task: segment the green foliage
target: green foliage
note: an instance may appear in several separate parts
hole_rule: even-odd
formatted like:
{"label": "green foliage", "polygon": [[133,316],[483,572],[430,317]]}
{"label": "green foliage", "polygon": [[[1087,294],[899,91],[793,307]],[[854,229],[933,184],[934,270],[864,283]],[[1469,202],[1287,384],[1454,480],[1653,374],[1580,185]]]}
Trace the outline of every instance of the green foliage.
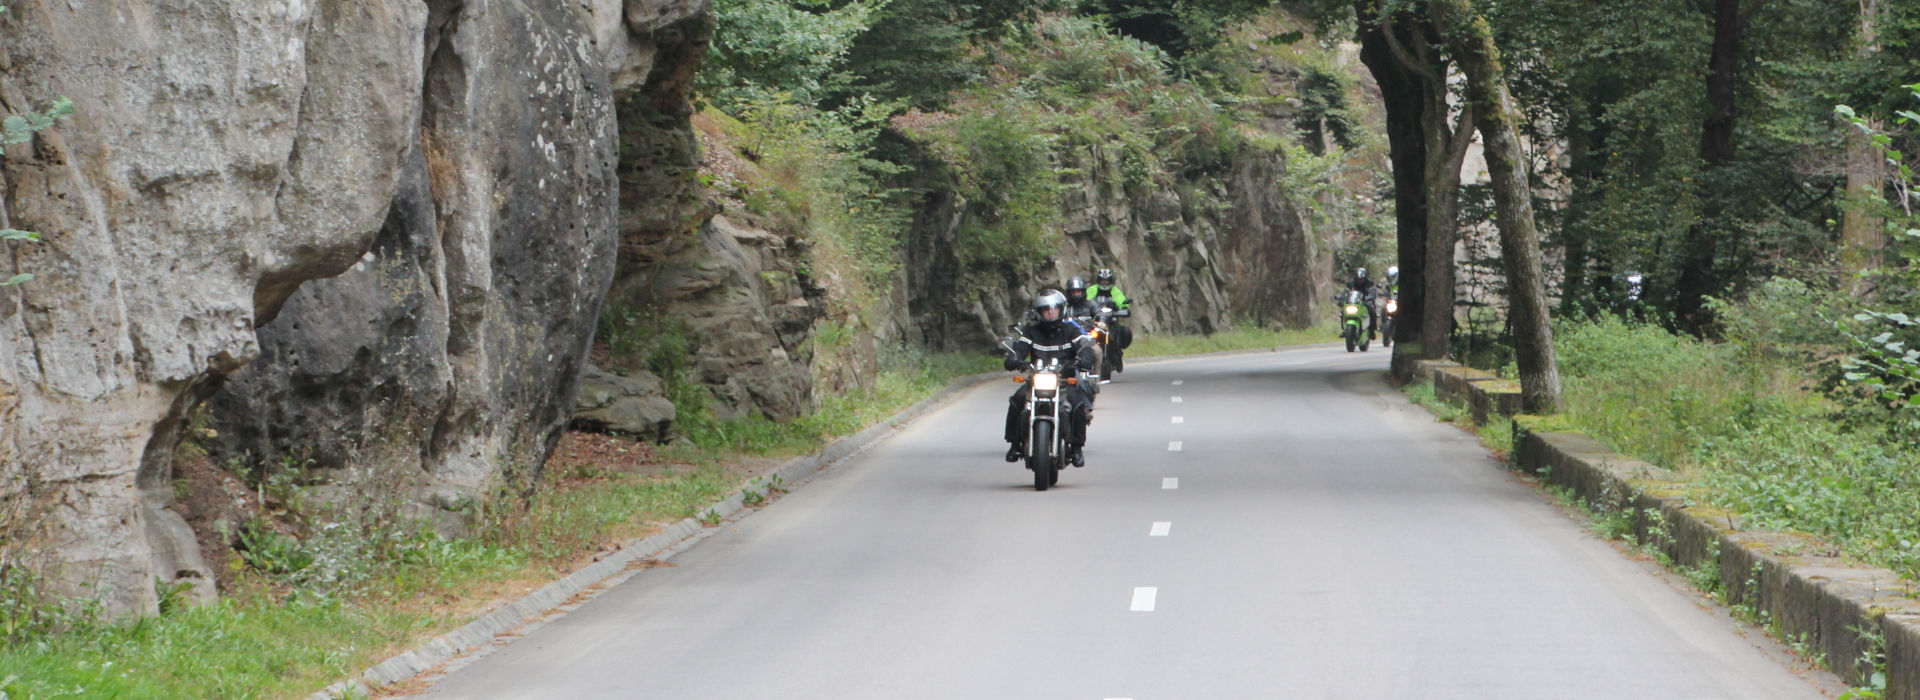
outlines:
{"label": "green foliage", "polygon": [[40,578],[28,568],[10,563],[0,567],[0,647],[7,648],[41,642],[53,635],[90,624],[97,618],[99,607],[97,602],[85,601],[61,602],[46,591]]}
{"label": "green foliage", "polygon": [[33,133],[51,128],[61,121],[75,115],[75,108],[69,99],[62,97],[55,100],[45,112],[29,111],[23,114],[8,116],[0,120],[0,146],[23,143],[30,139]]}
{"label": "green foliage", "polygon": [[[1853,202],[1850,206],[1869,209],[1884,220],[1891,244],[1884,267],[1864,273],[1874,284],[1873,298],[1864,304],[1836,304],[1828,307],[1836,310],[1834,326],[1848,342],[1850,352],[1842,362],[1843,377],[1863,403],[1886,412],[1897,440],[1920,441],[1920,322],[1906,313],[1920,303],[1920,216],[1913,211],[1916,184],[1920,184],[1903,151],[1895,146],[1895,132],[1878,129],[1848,106],[1840,104],[1834,111],[1870,138],[1874,146],[1893,167],[1888,189],[1897,196],[1897,206],[1880,197],[1868,202]],[[1920,115],[1908,109],[1895,110],[1895,126],[1912,129],[1920,125]],[[1920,83],[1902,86],[1911,97],[1920,101]]]}
{"label": "green foliage", "polygon": [[829,90],[848,80],[841,69],[856,38],[866,31],[887,0],[856,1],[841,3],[818,0],[716,0],[713,5],[716,27],[706,61],[697,79],[703,94],[725,106],[787,94],[796,104],[815,105]]}
{"label": "green foliage", "polygon": [[[1751,527],[1809,532],[1840,544],[1848,553],[1911,577],[1920,576],[1920,455],[1887,438],[1889,425],[1847,411],[1799,373],[1798,352],[1773,348],[1780,338],[1794,337],[1797,320],[1765,325],[1750,319],[1754,311],[1727,305],[1737,334],[1730,343],[1716,344],[1676,336],[1657,327],[1610,318],[1564,323],[1557,330],[1568,421],[1618,450],[1679,471],[1688,480],[1707,487],[1714,503],[1743,513]],[[1780,303],[1778,296],[1761,300],[1762,311]],[[1779,285],[1775,294],[1795,294],[1793,285]]]}
{"label": "green foliage", "polygon": [[1195,2],[1191,0],[1094,0],[1083,5],[1085,10],[1100,13],[1120,32],[1134,39],[1154,45],[1174,58],[1205,51],[1216,45],[1229,27],[1247,19],[1272,6],[1271,0],[1216,0],[1209,2]]}
{"label": "green foliage", "polygon": [[956,250],[962,264],[971,268],[1011,260],[1038,261],[1050,256],[1056,243],[1052,229],[1060,214],[1059,198],[1062,188],[1050,158],[1053,139],[1036,127],[1032,114],[1012,107],[1005,111],[968,113],[952,122],[952,142],[955,147],[958,192],[966,199],[974,216],[965,221],[958,232]]}

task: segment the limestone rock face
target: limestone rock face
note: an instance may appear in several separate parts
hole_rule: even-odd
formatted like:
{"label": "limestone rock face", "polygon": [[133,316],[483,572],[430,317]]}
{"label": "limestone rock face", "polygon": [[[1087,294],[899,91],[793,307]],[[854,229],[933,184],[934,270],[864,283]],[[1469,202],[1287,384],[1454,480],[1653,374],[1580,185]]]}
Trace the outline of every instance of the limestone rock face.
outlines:
{"label": "limestone rock face", "polygon": [[[569,418],[574,389],[615,262],[618,180],[657,169],[652,162],[619,165],[615,105],[637,104],[685,122],[685,86],[706,47],[707,0],[585,0],[579,3],[437,0],[88,0],[10,0],[0,23],[0,112],[15,113],[68,96],[78,116],[5,151],[0,163],[0,226],[42,231],[41,243],[9,244],[0,275],[31,271],[32,283],[0,289],[0,529],[6,558],[30,553],[59,593],[99,598],[113,614],[154,610],[156,578],[208,587],[192,535],[169,506],[175,449],[189,432],[219,460],[281,461],[313,467],[337,494],[374,487],[457,529],[446,504],[532,478]],[[669,142],[635,128],[632,138]]]}
{"label": "limestone rock face", "polygon": [[536,474],[569,418],[573,392],[613,266],[615,137],[612,93],[600,54],[580,14],[559,4],[510,2],[461,5],[435,2],[427,31],[422,117],[373,249],[344,274],[301,286],[275,321],[260,328],[261,359],[234,374],[209,404],[222,442],[221,457],[269,466],[292,465],[321,471],[340,492],[405,502],[457,533],[461,516],[432,511],[432,504],[479,502],[500,485],[522,486]]}
{"label": "limestone rock face", "polygon": [[148,538],[184,529],[146,520],[178,516],[142,505],[143,491],[164,499],[171,478],[155,435],[176,433],[179,414],[210,379],[243,366],[260,352],[254,333],[300,281],[339,273],[358,259],[379,227],[420,113],[421,42],[426,7],[402,0],[259,2],[251,0],[104,0],[97,2],[12,2],[0,28],[0,112],[24,112],[61,95],[73,100],[79,115],[27,143],[8,147],[0,164],[0,225],[42,232],[39,244],[12,244],[5,274],[32,272],[33,282],[0,292],[0,472],[0,494],[15,515],[11,534],[31,540],[40,566],[61,593],[100,598],[110,613],[149,611],[156,605],[154,577],[174,581],[177,571],[156,570],[155,556],[193,547],[192,539],[155,546]]}

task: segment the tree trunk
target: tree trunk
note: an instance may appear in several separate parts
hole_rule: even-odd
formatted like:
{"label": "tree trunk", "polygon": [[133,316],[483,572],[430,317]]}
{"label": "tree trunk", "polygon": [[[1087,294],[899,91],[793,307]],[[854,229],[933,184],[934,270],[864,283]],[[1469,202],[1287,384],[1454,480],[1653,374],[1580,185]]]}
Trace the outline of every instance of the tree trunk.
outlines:
{"label": "tree trunk", "polygon": [[[1841,270],[1844,288],[1850,296],[1859,297],[1869,293],[1871,285],[1862,273],[1881,267],[1885,238],[1882,231],[1883,221],[1879,212],[1885,173],[1884,156],[1867,134],[1847,125],[1847,162],[1846,203],[1841,228]],[[1857,58],[1867,59],[1879,50],[1878,28],[1879,0],[1860,0],[1859,39],[1855,52]],[[1882,125],[1868,117],[1868,126],[1877,129]]]}
{"label": "tree trunk", "polygon": [[1409,284],[1420,295],[1423,305],[1401,308],[1405,318],[1418,319],[1418,325],[1402,323],[1401,350],[1396,351],[1396,362],[1402,355],[1420,359],[1444,359],[1449,351],[1453,323],[1454,277],[1454,245],[1456,241],[1459,172],[1474,132],[1471,104],[1463,105],[1458,127],[1452,121],[1447,80],[1450,70],[1437,31],[1430,19],[1408,23],[1412,31],[1403,41],[1395,30],[1384,33],[1395,58],[1422,81],[1425,94],[1421,116],[1425,155],[1422,178],[1427,202],[1425,250],[1401,249],[1403,259],[1421,258],[1425,284]]}
{"label": "tree trunk", "polygon": [[[1385,32],[1390,29],[1404,36],[1416,30],[1410,26],[1405,13],[1383,19],[1378,15],[1374,0],[1355,0],[1361,58],[1380,87],[1385,107],[1390,159],[1393,171],[1397,240],[1403,290],[1413,290],[1412,294],[1402,294],[1400,305],[1402,319],[1420,313],[1424,258],[1408,252],[1424,250],[1427,237],[1426,227],[1428,202],[1422,180],[1427,154],[1422,125],[1422,111],[1427,98],[1425,85],[1418,75],[1394,57]],[[1401,353],[1396,351],[1393,372],[1403,378],[1411,375],[1412,363],[1401,361]],[[1397,341],[1417,344],[1421,341],[1401,333],[1396,336]]]}
{"label": "tree trunk", "polygon": [[[1698,188],[1702,205],[1699,217],[1688,231],[1681,271],[1676,287],[1675,317],[1682,327],[1697,335],[1703,335],[1710,322],[1703,300],[1719,286],[1715,267],[1717,244],[1715,229],[1723,212],[1722,198],[1714,189],[1718,171],[1735,161],[1733,137],[1736,117],[1735,101],[1739,75],[1739,58],[1744,30],[1753,11],[1758,9],[1761,0],[1714,0],[1714,34],[1707,75],[1707,112],[1703,122],[1700,156],[1704,169]],[[1752,1],[1752,6],[1742,7],[1743,1]]]}
{"label": "tree trunk", "polygon": [[1536,225],[1531,204],[1532,192],[1518,133],[1518,112],[1514,107],[1491,31],[1484,19],[1473,14],[1469,0],[1432,0],[1433,17],[1466,78],[1467,93],[1482,140],[1495,201],[1496,219],[1509,295],[1509,312],[1525,410],[1536,413],[1555,413],[1560,409],[1561,391]]}
{"label": "tree trunk", "polygon": [[1455,277],[1455,247],[1458,229],[1458,195],[1461,167],[1475,131],[1473,109],[1470,104],[1463,107],[1458,125],[1450,128],[1446,108],[1446,94],[1443,89],[1438,98],[1436,123],[1430,128],[1430,148],[1426,173],[1429,206],[1425,260],[1425,306],[1420,317],[1420,336],[1430,341],[1421,346],[1420,359],[1443,359],[1447,356],[1454,321]]}

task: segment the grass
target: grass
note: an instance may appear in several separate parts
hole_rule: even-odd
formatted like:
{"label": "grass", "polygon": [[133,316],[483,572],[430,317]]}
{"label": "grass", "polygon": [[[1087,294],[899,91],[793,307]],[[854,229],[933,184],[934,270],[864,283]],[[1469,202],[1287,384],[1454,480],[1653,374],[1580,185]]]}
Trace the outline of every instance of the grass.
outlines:
{"label": "grass", "polygon": [[999,357],[957,353],[929,353],[902,351],[906,354],[887,359],[869,387],[847,393],[823,396],[809,413],[785,422],[777,422],[757,414],[738,420],[714,421],[696,396],[677,400],[683,414],[694,414],[685,429],[692,445],[670,449],[668,454],[678,460],[705,463],[748,457],[786,457],[814,452],[836,439],[856,432],[936,393],[955,377],[1000,370]]}
{"label": "grass", "polygon": [[[185,697],[253,698],[301,696],[350,676],[388,656],[470,621],[493,601],[531,589],[584,562],[592,554],[698,512],[739,486],[727,473],[706,467],[658,476],[611,473],[588,479],[549,474],[541,497],[533,503],[487,515],[476,539],[446,540],[423,532],[408,536],[386,557],[361,559],[363,578],[346,590],[290,586],[285,579],[246,569],[236,592],[214,604],[120,624],[88,620],[0,648],[0,698],[172,698]],[[300,545],[324,551],[328,538],[315,534]],[[381,534],[354,533],[363,545]]]}
{"label": "grass", "polygon": [[1331,327],[1275,330],[1243,324],[1227,330],[1208,335],[1165,335],[1136,333],[1133,344],[1125,351],[1128,358],[1158,357],[1329,343],[1338,338]]}

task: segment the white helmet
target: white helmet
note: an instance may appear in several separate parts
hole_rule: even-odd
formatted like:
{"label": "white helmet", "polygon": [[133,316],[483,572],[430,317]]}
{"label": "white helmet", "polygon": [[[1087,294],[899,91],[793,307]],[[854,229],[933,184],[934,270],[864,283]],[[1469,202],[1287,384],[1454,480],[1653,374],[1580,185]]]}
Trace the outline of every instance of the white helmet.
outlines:
{"label": "white helmet", "polygon": [[1387,279],[1392,280],[1397,279],[1399,268],[1396,266],[1390,266],[1386,272]]}

